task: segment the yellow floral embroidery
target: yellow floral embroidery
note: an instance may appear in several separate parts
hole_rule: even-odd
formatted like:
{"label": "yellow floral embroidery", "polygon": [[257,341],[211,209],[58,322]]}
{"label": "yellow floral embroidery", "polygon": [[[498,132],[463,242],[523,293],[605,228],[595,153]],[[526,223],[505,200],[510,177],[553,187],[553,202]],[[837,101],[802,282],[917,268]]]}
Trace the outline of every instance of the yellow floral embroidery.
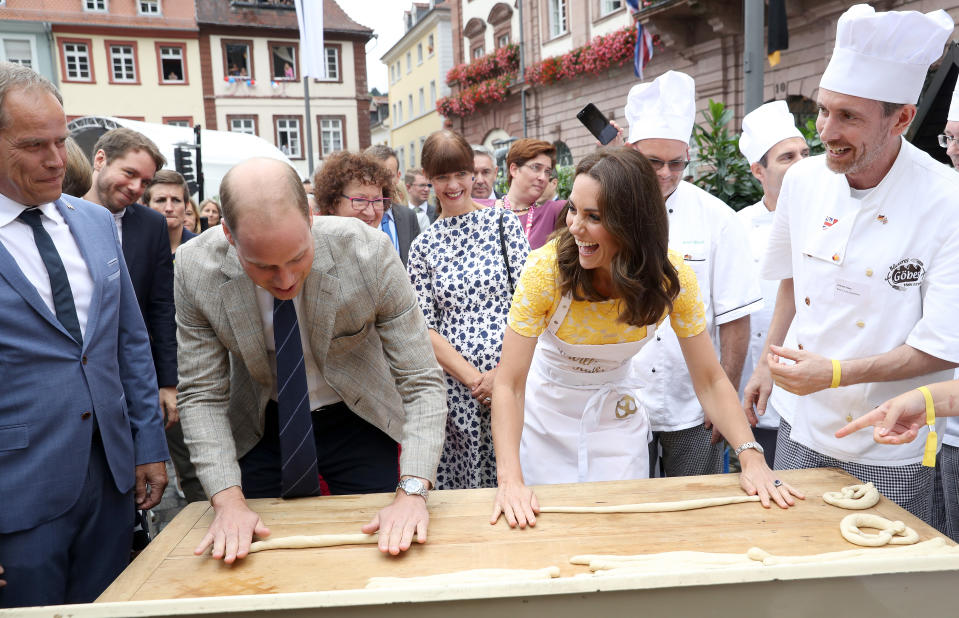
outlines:
{"label": "yellow floral embroidery", "polygon": [[[556,284],[557,271],[556,242],[553,241],[530,253],[515,292],[507,324],[518,334],[528,337],[538,337],[546,328],[548,320],[555,312],[562,297]],[[601,302],[573,301],[567,314],[556,334],[560,339],[570,344],[591,345],[638,341],[646,337],[647,327],[634,327],[618,321],[621,300],[610,300]],[[705,314],[694,272],[675,251],[669,250],[669,259],[679,272],[681,291],[673,304],[673,310],[669,316],[671,325],[679,337],[690,337],[705,330]]]}

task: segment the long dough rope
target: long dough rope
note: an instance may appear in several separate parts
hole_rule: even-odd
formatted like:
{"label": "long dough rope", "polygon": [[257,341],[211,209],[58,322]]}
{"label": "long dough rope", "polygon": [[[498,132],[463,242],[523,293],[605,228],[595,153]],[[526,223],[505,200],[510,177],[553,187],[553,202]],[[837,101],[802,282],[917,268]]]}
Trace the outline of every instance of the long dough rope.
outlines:
{"label": "long dough rope", "polygon": [[308,536],[292,536],[272,538],[252,543],[249,552],[250,553],[276,549],[292,549],[325,547],[345,545],[374,544],[378,542],[378,534],[367,534],[358,533],[354,534],[335,534]]}
{"label": "long dough rope", "polygon": [[[856,513],[845,516],[840,524],[840,530],[843,537],[848,541],[856,545],[873,547],[889,544],[910,545],[918,542],[919,536],[917,532],[900,521],[893,521],[877,515],[865,513]],[[867,534],[861,531],[860,526],[879,530],[878,534]]]}
{"label": "long dough rope", "polygon": [[414,587],[425,586],[450,585],[504,581],[510,582],[547,580],[560,576],[560,570],[556,565],[539,569],[477,569],[432,575],[403,578],[395,577],[371,577],[365,587],[369,589]]}
{"label": "long dough rope", "polygon": [[879,501],[880,495],[873,483],[869,482],[864,484],[845,486],[838,492],[828,492],[823,494],[823,500],[827,503],[842,508],[852,510],[861,510],[870,508],[876,505]]}
{"label": "long dough rope", "polygon": [[621,513],[635,513],[668,512],[690,510],[748,502],[759,502],[759,496],[740,496],[732,496],[676,501],[618,505],[594,506],[545,506],[540,508],[540,513],[596,513],[600,514]]}

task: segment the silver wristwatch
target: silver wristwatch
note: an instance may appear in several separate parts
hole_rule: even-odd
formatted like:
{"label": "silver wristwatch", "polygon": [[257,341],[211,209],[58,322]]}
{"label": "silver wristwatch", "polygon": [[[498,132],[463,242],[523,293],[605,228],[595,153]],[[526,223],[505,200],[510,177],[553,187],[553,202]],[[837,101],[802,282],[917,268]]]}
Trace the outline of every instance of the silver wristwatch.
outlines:
{"label": "silver wristwatch", "polygon": [[419,478],[413,477],[409,477],[401,480],[396,488],[403,491],[408,495],[418,495],[424,498],[424,500],[428,500],[428,490],[423,482]]}
{"label": "silver wristwatch", "polygon": [[749,441],[744,443],[735,449],[734,453],[737,457],[745,450],[749,449],[753,449],[757,450],[760,454],[764,453],[763,447],[757,442],[753,441]]}

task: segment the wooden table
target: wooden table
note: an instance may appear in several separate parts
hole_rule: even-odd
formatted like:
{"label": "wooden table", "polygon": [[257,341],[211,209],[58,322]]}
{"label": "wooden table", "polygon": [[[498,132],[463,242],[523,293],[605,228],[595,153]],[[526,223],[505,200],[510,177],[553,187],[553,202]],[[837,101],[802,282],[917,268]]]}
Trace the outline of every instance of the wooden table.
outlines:
{"label": "wooden table", "polygon": [[[603,610],[635,614],[642,607],[677,615],[707,610],[708,615],[809,615],[822,600],[840,598],[842,616],[904,614],[920,602],[924,610],[941,606],[943,616],[955,612],[954,588],[959,579],[959,556],[889,560],[887,565],[840,563],[711,572],[668,573],[628,578],[569,577],[589,570],[568,562],[576,554],[643,554],[682,550],[742,553],[755,545],[774,554],[804,555],[857,548],[840,537],[839,521],[851,512],[823,503],[822,494],[859,481],[838,470],[783,471],[780,477],[805,491],[807,498],[789,510],[746,503],[682,512],[638,514],[541,514],[534,529],[510,529],[502,519],[495,527],[488,524],[494,489],[432,492],[429,542],[396,557],[381,554],[374,545],[274,551],[253,554],[231,566],[192,553],[212,520],[212,510],[206,503],[194,503],[182,511],[92,606],[71,606],[72,616],[240,614],[327,615],[347,616],[388,613],[413,616],[459,614],[581,616]],[[541,505],[623,504],[740,495],[737,474],[696,477],[546,486],[537,489]],[[392,499],[389,494],[250,501],[275,536],[354,533]],[[370,576],[411,577],[480,568],[530,569],[559,566],[562,578],[540,582],[447,586],[431,590],[362,590]],[[870,512],[907,523],[925,540],[939,536],[936,531],[884,498]],[[853,598],[864,599],[854,612]]]}

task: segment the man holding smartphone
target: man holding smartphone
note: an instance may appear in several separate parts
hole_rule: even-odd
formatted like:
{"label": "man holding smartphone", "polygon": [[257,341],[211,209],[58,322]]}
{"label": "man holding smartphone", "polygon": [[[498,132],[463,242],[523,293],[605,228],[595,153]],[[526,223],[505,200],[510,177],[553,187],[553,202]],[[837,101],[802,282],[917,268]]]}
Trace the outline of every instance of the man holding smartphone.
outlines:
{"label": "man holding smartphone", "polygon": [[[689,162],[689,144],[695,117],[695,87],[693,79],[684,73],[669,71],[653,81],[634,86],[628,96],[625,112],[630,125],[628,145],[645,155],[656,172],[669,217],[670,235],[669,247],[678,252],[695,271],[704,302],[708,332],[717,349],[721,364],[732,384],[738,385],[747,349],[750,330],[749,315],[763,307],[756,270],[748,250],[748,237],[732,209],[715,197],[681,178]],[[675,334],[665,322],[657,331],[655,338],[633,359],[634,371],[642,382],[641,397],[650,417],[653,439],[650,445],[650,474],[654,477],[659,462],[661,476],[682,476],[721,473],[723,449],[698,401]]]}

